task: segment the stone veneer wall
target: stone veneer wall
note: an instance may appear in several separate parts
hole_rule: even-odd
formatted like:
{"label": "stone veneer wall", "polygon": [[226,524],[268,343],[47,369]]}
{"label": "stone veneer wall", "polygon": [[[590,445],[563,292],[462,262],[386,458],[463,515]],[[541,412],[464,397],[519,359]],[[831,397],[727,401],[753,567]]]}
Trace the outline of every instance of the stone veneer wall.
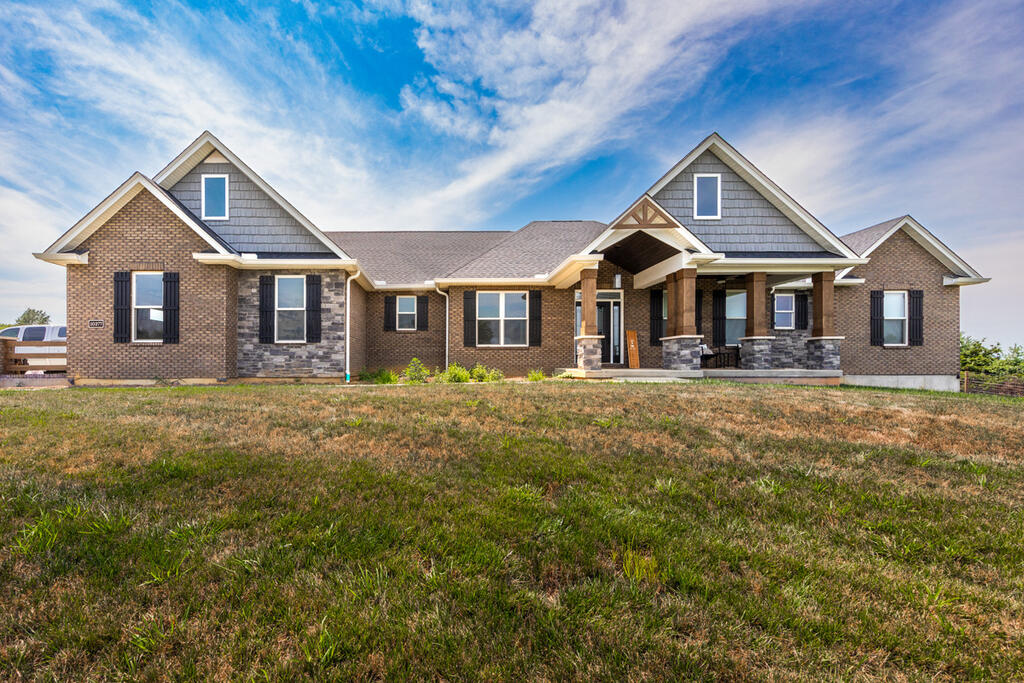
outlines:
{"label": "stone veneer wall", "polygon": [[[781,369],[792,368],[800,369],[807,368],[807,338],[811,336],[811,327],[813,323],[813,298],[810,290],[806,290],[808,297],[808,327],[804,329],[794,329],[790,330],[770,328],[769,334],[776,338],[772,343],[772,367]],[[771,317],[771,302],[769,298],[768,306],[769,326],[773,325],[774,321]],[[786,294],[793,290],[786,290]],[[769,292],[769,297],[774,296]]]}
{"label": "stone veneer wall", "polygon": [[344,347],[345,341],[345,272],[315,271],[322,276],[321,317],[322,336],[319,344],[259,344],[259,276],[264,275],[309,274],[305,271],[289,270],[285,271],[241,271],[238,276],[237,330],[238,334],[237,359],[239,377],[280,377],[343,376],[345,369]]}

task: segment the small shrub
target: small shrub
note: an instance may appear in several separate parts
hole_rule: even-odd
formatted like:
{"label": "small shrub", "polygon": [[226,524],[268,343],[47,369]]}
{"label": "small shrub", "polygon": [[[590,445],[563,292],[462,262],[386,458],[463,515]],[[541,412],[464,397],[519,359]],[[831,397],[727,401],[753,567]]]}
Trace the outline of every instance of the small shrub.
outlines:
{"label": "small shrub", "polygon": [[404,377],[407,382],[411,384],[420,384],[424,382],[429,378],[430,374],[428,369],[418,358],[414,357],[407,366],[404,372]]}
{"label": "small shrub", "polygon": [[541,370],[529,370],[527,377],[528,381],[532,382],[541,381],[545,379],[545,373]]}
{"label": "small shrub", "polygon": [[375,384],[395,384],[399,382],[399,377],[394,371],[384,368],[380,368],[373,371],[365,370],[358,375],[359,381],[371,382]]}
{"label": "small shrub", "polygon": [[471,376],[470,371],[456,363],[451,363],[446,370],[436,375],[436,381],[443,383],[466,383],[471,381]]}
{"label": "small shrub", "polygon": [[469,372],[471,380],[475,382],[487,382],[488,370],[484,365],[477,363]]}

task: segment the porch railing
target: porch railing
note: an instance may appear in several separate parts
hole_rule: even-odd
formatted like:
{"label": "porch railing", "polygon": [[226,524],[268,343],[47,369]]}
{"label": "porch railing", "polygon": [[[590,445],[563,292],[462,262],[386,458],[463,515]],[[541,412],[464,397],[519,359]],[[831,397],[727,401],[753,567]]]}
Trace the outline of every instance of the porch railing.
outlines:
{"label": "porch railing", "polygon": [[30,371],[63,372],[67,370],[67,350],[65,341],[18,341],[10,339],[3,339],[0,350],[0,368],[3,374],[22,374]]}
{"label": "porch railing", "polygon": [[739,367],[739,351],[738,347],[733,347],[725,346],[712,348],[712,354],[703,356],[701,360],[701,367],[704,369],[730,369]]}

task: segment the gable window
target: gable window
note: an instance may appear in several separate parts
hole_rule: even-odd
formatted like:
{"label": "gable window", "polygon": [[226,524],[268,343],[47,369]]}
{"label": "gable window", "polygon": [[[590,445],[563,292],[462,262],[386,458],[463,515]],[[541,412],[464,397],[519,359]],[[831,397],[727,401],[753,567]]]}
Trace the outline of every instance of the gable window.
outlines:
{"label": "gable window", "polygon": [[693,179],[694,186],[693,190],[694,194],[694,219],[721,219],[721,174],[694,174]]}
{"label": "gable window", "polygon": [[227,220],[229,216],[229,201],[228,174],[203,174],[201,178],[201,216],[203,220]]}
{"label": "gable window", "polygon": [[417,300],[415,296],[405,295],[401,295],[397,297],[397,314],[396,329],[399,331],[411,331],[417,329]]}
{"label": "gable window", "polygon": [[477,292],[477,346],[527,346],[527,291],[517,292]]}
{"label": "gable window", "polygon": [[139,342],[162,342],[164,330],[163,297],[163,272],[132,272],[132,341]]}
{"label": "gable window", "polygon": [[907,291],[884,291],[884,297],[883,314],[884,318],[883,325],[883,335],[884,344],[888,346],[901,346],[907,344]]}
{"label": "gable window", "polygon": [[302,275],[278,275],[275,281],[275,342],[282,343],[302,343],[306,341],[306,278]]}
{"label": "gable window", "polygon": [[791,293],[780,293],[774,295],[774,328],[783,330],[794,329],[795,325],[795,294]]}
{"label": "gable window", "polygon": [[739,345],[741,337],[745,335],[746,325],[746,310],[747,306],[745,290],[726,290],[726,345]]}

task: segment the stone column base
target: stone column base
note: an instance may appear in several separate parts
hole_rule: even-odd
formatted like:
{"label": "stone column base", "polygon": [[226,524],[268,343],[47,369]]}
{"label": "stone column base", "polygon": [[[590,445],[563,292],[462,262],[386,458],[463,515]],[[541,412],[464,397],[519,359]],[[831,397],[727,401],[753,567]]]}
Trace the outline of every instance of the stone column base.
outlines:
{"label": "stone column base", "polygon": [[770,336],[757,336],[740,338],[739,363],[741,369],[758,370],[764,370],[771,369],[772,363],[772,343],[776,337]]}
{"label": "stone column base", "polygon": [[662,344],[662,357],[663,368],[669,370],[688,370],[699,371],[701,366],[701,356],[700,345],[703,339],[703,335],[679,335],[675,336],[665,337],[660,338]]}
{"label": "stone column base", "polygon": [[581,370],[586,371],[601,370],[601,341],[603,337],[599,335],[583,335],[575,337],[577,367]]}
{"label": "stone column base", "polygon": [[810,337],[806,339],[807,357],[807,369],[824,370],[840,370],[840,342],[845,337]]}

